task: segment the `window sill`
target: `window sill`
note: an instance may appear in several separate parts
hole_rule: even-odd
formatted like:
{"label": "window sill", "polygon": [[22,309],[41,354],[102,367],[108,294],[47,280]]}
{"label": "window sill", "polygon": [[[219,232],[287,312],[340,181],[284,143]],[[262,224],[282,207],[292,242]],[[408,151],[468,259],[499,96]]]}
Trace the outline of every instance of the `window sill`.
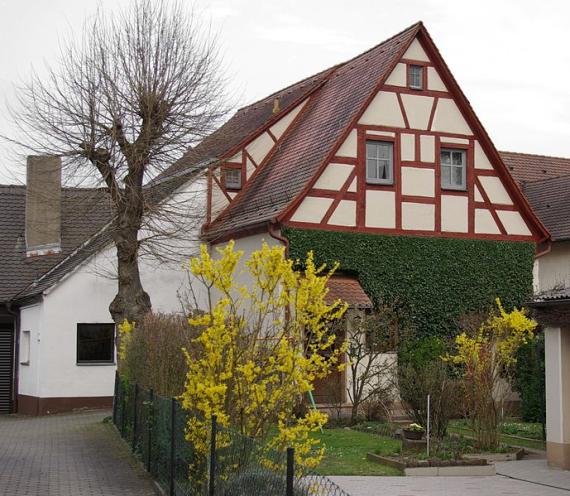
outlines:
{"label": "window sill", "polygon": [[408,89],[418,91],[422,91],[425,89],[422,87],[418,87],[408,86]]}
{"label": "window sill", "polygon": [[76,362],[76,366],[81,366],[79,367],[88,366],[116,366],[116,362]]}
{"label": "window sill", "polygon": [[442,186],[441,189],[443,191],[455,192],[460,193],[467,193],[467,189],[462,187],[460,188],[446,187]]}
{"label": "window sill", "polygon": [[18,362],[21,364],[19,365],[24,365],[28,366],[30,365],[30,361],[29,360],[28,361],[24,361]]}

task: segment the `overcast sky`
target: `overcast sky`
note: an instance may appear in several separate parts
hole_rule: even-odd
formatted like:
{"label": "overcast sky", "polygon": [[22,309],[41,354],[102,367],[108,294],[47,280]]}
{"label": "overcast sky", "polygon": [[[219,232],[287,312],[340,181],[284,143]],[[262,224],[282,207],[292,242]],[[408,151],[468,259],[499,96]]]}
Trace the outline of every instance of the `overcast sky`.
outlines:
{"label": "overcast sky", "polygon": [[[197,0],[193,2],[218,35],[232,94],[241,107],[295,81],[352,57],[416,22],[422,20],[498,149],[570,157],[570,64],[569,37],[570,1],[486,0],[471,1],[455,0],[279,0]],[[118,8],[129,0],[0,0],[0,133],[10,132],[11,125],[6,115],[5,104],[13,101],[17,85],[28,78],[32,66],[39,70],[56,62],[60,40],[78,33],[86,16],[92,15],[99,3],[106,9]],[[15,182],[14,173],[22,170],[7,146],[0,143],[0,183]]]}

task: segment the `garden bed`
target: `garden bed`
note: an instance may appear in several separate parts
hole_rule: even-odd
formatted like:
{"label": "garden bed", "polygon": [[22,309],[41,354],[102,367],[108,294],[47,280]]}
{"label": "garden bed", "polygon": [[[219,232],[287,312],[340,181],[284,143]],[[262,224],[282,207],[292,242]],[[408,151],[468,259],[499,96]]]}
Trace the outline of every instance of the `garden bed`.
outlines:
{"label": "garden bed", "polygon": [[368,453],[366,458],[373,462],[390,466],[399,470],[403,471],[405,475],[414,476],[420,475],[427,476],[450,476],[454,475],[459,476],[495,475],[495,468],[493,464],[489,464],[487,460],[483,458],[466,458],[451,460],[446,460],[435,458],[421,460],[411,457],[398,457]]}

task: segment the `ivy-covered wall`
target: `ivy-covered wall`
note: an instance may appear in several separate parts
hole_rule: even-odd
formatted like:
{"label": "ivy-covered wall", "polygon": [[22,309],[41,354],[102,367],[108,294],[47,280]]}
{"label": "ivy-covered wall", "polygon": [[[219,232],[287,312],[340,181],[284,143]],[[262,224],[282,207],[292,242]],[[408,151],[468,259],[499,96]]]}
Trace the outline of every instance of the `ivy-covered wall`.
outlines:
{"label": "ivy-covered wall", "polygon": [[290,241],[290,257],[303,259],[309,250],[313,250],[317,261],[329,264],[339,261],[341,271],[356,275],[364,289],[372,299],[398,303],[403,307],[418,335],[432,335],[451,336],[456,333],[455,321],[457,317],[467,312],[490,308],[498,295],[506,308],[524,305],[532,293],[532,272],[535,247],[533,243],[445,238],[384,235],[284,228],[283,233]]}

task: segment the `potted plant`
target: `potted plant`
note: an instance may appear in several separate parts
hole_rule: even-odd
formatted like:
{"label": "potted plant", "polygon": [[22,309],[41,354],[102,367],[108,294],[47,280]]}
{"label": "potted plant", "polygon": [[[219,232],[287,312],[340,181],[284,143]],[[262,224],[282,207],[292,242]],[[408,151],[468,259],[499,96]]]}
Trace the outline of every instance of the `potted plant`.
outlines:
{"label": "potted plant", "polygon": [[406,439],[415,440],[421,440],[425,431],[425,430],[421,425],[416,423],[411,423],[408,427],[403,429],[403,433]]}

